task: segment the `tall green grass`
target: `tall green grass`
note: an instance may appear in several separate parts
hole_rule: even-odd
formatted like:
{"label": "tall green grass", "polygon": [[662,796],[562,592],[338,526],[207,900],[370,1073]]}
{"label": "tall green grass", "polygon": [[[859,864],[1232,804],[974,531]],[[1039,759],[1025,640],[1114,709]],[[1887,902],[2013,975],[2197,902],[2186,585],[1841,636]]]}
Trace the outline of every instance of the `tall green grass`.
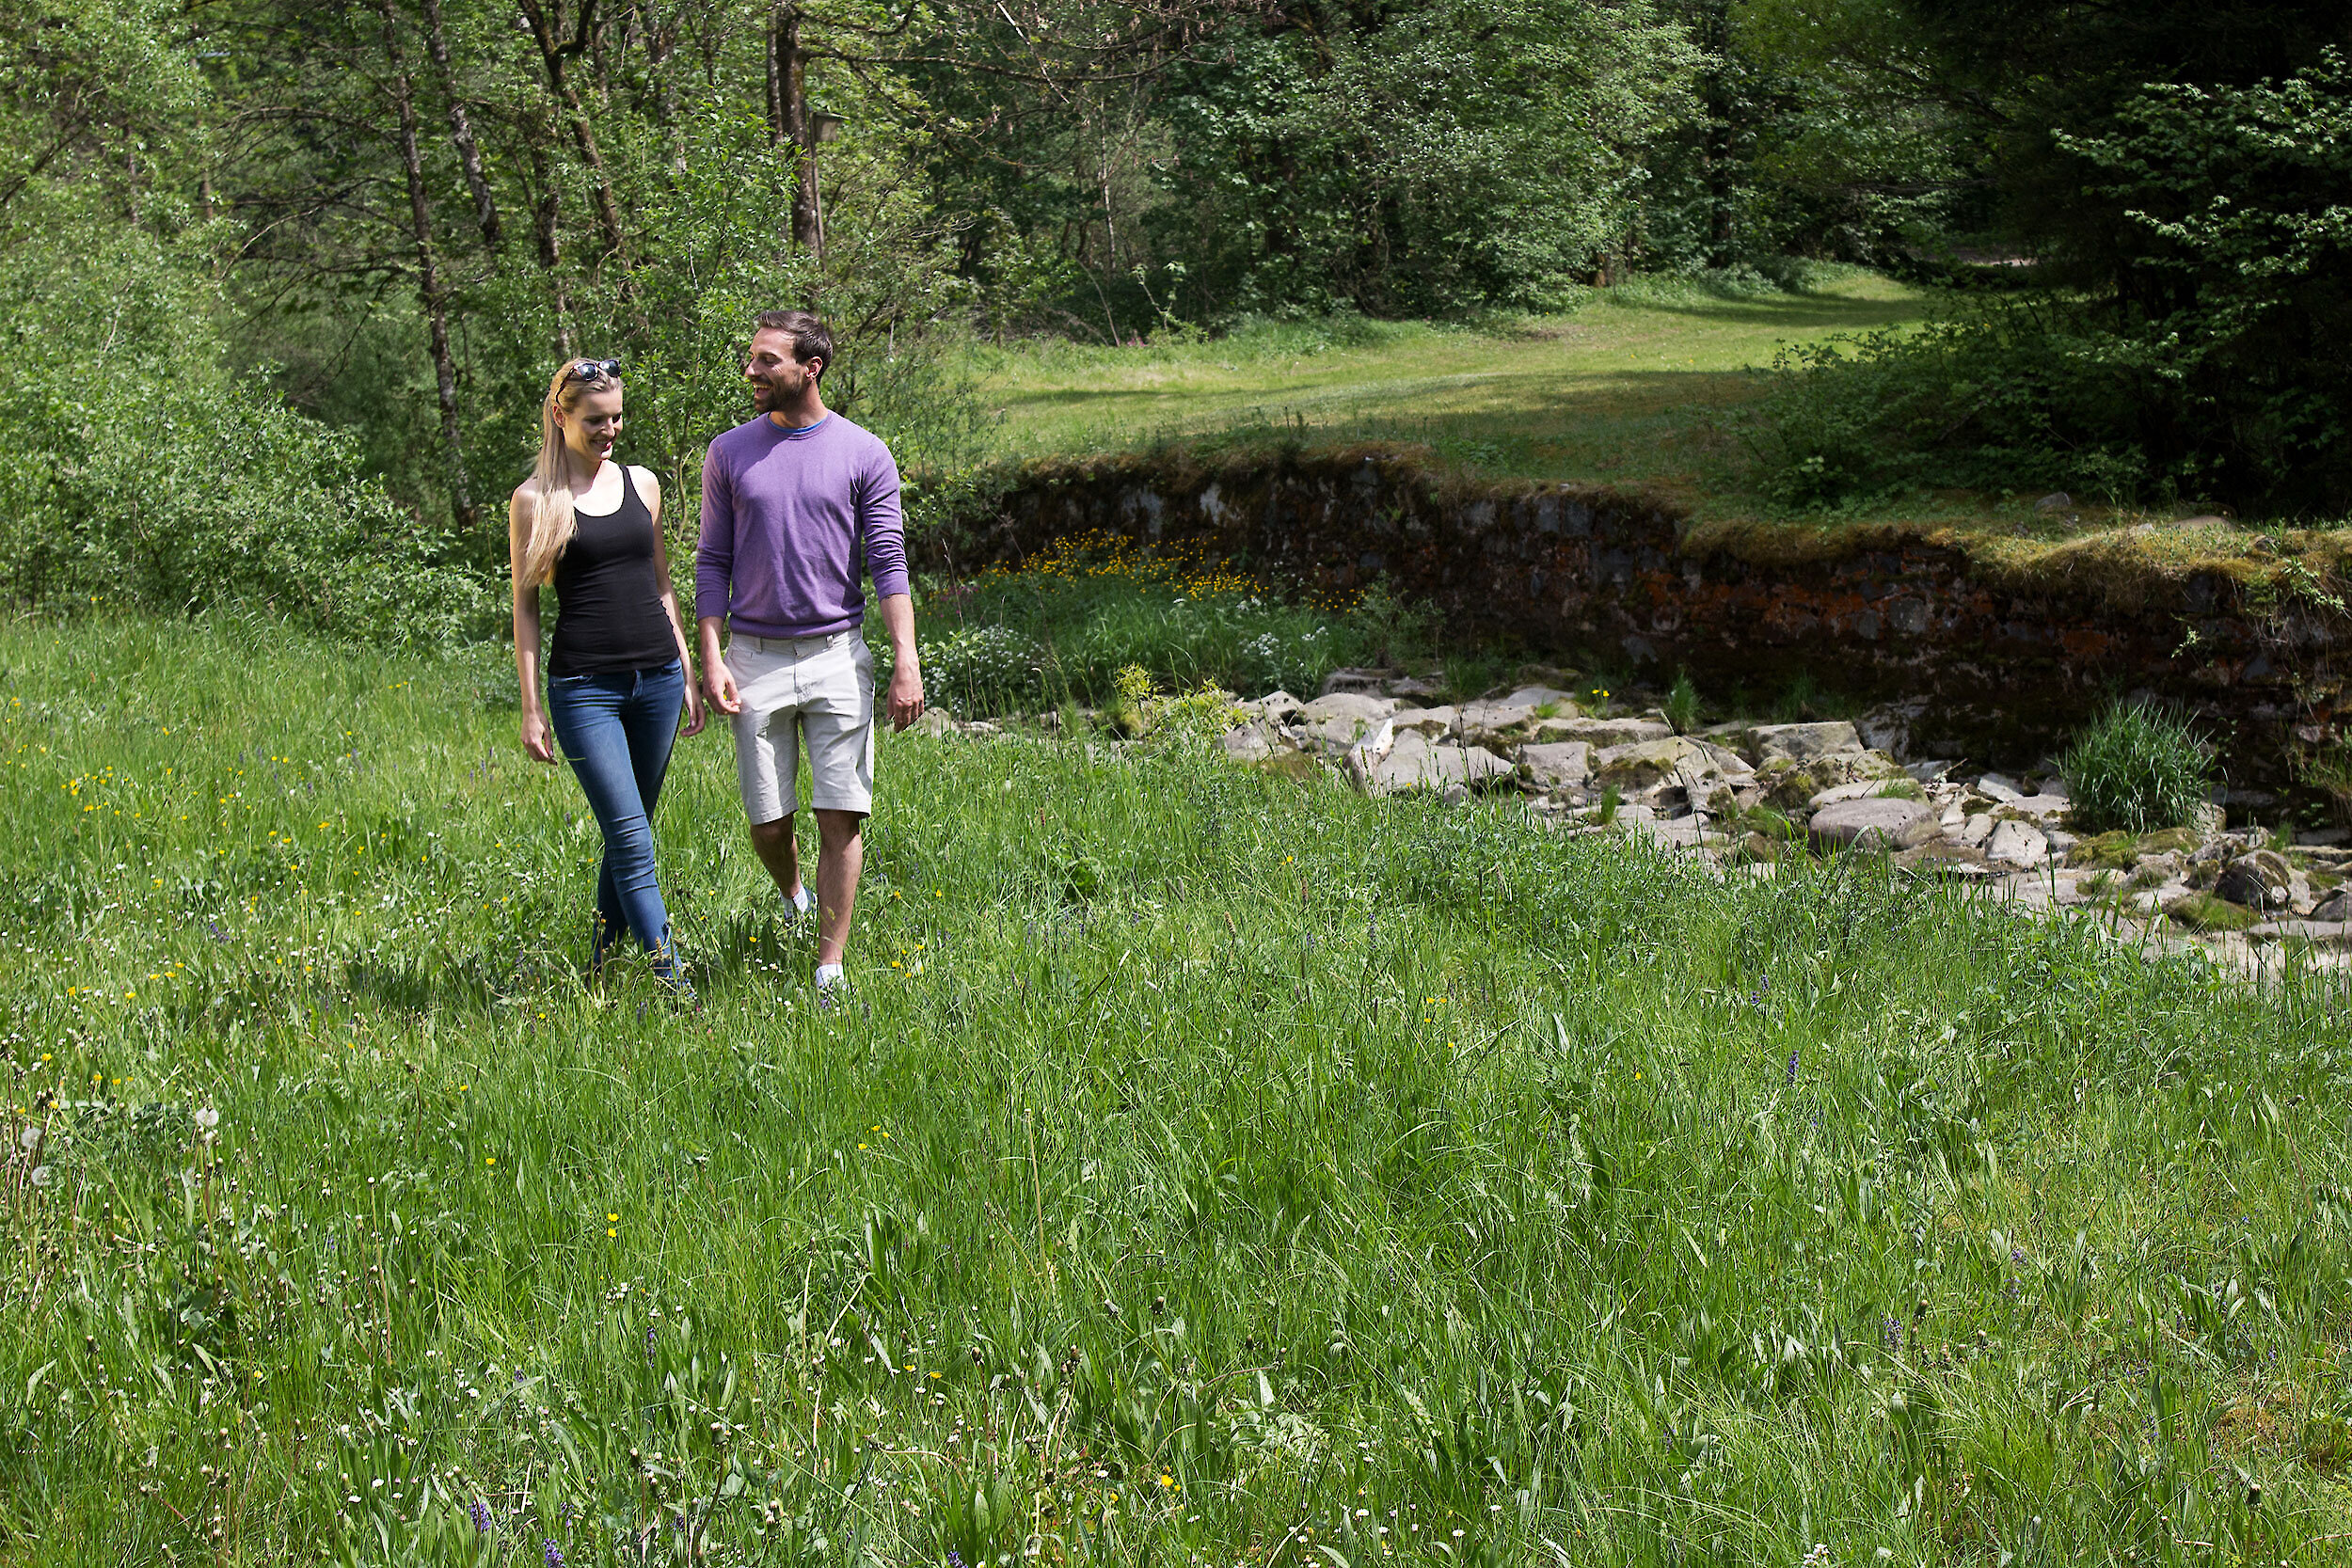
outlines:
{"label": "tall green grass", "polygon": [[2141,832],[2187,824],[2206,801],[2213,780],[2214,748],[2184,719],[2148,703],[2112,702],[2072,739],[2061,762],[2077,822],[2094,832],[2116,830]]}
{"label": "tall green grass", "polygon": [[442,664],[332,650],[257,626],[122,625],[0,631],[0,908],[10,1150],[0,1169],[0,1562],[388,1561],[791,1563],[1712,1564],[1871,1562],[2326,1562],[2345,1528],[2347,1181],[2342,993],[2295,976],[2259,992],[2190,960],[2148,964],[2089,924],[2020,921],[1857,861],[1729,880],[1613,839],[1562,840],[1512,804],[1368,800],[1183,754],[1003,740],[887,740],[848,1007],[811,1007],[809,937],[787,930],[743,837],[723,736],[685,743],[659,821],[665,883],[707,1006],[679,1014],[637,973],[580,990],[595,832],[569,779],[521,759],[495,651]]}

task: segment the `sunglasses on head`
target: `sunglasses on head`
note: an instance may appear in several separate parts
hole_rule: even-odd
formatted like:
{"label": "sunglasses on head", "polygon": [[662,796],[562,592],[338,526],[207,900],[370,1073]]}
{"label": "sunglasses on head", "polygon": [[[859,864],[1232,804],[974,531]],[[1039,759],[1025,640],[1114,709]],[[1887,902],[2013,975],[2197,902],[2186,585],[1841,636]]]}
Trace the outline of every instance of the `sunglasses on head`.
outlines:
{"label": "sunglasses on head", "polygon": [[593,360],[583,359],[574,362],[569,368],[570,378],[584,382],[592,382],[617,377],[622,364],[618,359]]}

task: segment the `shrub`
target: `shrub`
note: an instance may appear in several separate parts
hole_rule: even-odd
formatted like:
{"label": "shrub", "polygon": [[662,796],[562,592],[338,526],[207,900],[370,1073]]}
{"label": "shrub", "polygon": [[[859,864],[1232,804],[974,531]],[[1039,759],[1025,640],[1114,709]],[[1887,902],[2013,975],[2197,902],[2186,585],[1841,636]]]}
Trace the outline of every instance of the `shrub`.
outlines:
{"label": "shrub", "polygon": [[2145,703],[2115,702],[2075,736],[2060,763],[2070,788],[2074,824],[2092,832],[2121,830],[2137,833],[2186,825],[2208,795],[2213,750],[2185,721]]}
{"label": "shrub", "polygon": [[0,425],[11,433],[11,460],[0,468],[0,598],[56,610],[137,608],[186,615],[215,608],[254,607],[340,636],[395,641],[441,641],[482,628],[496,603],[484,575],[461,562],[456,541],[395,505],[378,483],[362,475],[356,442],[290,409],[263,384],[228,372],[205,287],[151,241],[133,233],[85,255],[59,253],[0,266],[0,315],[10,347],[0,358]]}

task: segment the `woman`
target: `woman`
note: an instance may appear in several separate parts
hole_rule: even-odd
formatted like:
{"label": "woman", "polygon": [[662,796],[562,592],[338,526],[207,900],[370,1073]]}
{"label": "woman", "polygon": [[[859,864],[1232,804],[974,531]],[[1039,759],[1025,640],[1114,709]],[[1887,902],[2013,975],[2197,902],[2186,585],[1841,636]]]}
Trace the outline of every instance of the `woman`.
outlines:
{"label": "woman", "polygon": [[[575,360],[558,370],[542,406],[542,445],[531,478],[514,491],[510,503],[510,557],[516,657],[522,698],[521,743],[532,757],[552,765],[557,744],[573,768],[604,836],[589,975],[595,979],[612,942],[627,931],[652,956],[656,974],[686,1002],[694,996],[677,961],[656,873],[650,822],[685,707],[685,736],[699,734],[706,719],[676,604],[660,523],[661,496],[651,473],[610,461],[623,420],[623,388],[616,360]],[[552,583],[560,610],[548,657],[546,705],[539,699],[540,584]]]}

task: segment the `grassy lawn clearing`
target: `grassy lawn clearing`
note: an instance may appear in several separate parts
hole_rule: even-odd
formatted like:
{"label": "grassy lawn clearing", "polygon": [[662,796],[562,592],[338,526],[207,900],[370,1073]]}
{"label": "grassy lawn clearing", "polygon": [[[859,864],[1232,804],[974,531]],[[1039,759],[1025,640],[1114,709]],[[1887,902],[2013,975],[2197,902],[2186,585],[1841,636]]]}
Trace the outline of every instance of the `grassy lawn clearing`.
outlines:
{"label": "grassy lawn clearing", "polygon": [[971,350],[1000,454],[1012,459],[1123,450],[1174,438],[1277,436],[1322,441],[1402,440],[1428,443],[1443,460],[1491,475],[1653,485],[1695,505],[1727,491],[1739,447],[1721,418],[1756,395],[1750,369],[1769,366],[1779,345],[1915,325],[1926,317],[1930,295],[1891,279],[1855,270],[1836,275],[1810,293],[1722,297],[1691,284],[1647,279],[1596,293],[1576,311],[1486,328],[1364,321],[1263,325],[1216,341],[1112,348],[1060,342]]}
{"label": "grassy lawn clearing", "polygon": [[810,937],[785,929],[743,837],[724,736],[684,743],[660,822],[665,880],[707,1006],[673,1013],[641,973],[580,988],[595,831],[569,778],[521,757],[497,649],[443,663],[329,648],[255,625],[14,626],[0,633],[8,1138],[0,1175],[0,1562],[520,1563],[1718,1564],[2332,1562],[2352,1526],[2344,999],[2299,980],[2261,995],[2189,961],[2147,966],[2087,924],[2016,920],[1854,862],[1727,881],[1611,839],[1563,840],[1511,802],[1373,801],[1183,752],[1014,740],[888,740],[847,1008],[809,1006]]}

